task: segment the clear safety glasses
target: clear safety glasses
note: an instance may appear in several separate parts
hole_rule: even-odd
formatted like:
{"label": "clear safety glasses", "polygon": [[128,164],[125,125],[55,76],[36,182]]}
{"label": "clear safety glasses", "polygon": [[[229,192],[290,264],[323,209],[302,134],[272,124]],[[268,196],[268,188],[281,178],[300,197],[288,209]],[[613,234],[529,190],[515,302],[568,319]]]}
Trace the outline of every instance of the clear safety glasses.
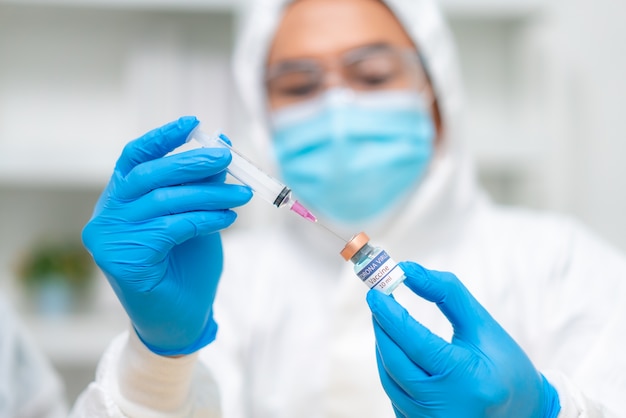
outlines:
{"label": "clear safety glasses", "polygon": [[300,59],[285,60],[274,64],[268,68],[265,79],[266,91],[270,106],[274,109],[312,99],[330,87],[343,86],[358,91],[401,89],[411,88],[420,91],[427,85],[427,79],[416,49],[394,47],[387,44],[372,44],[347,51],[337,59],[325,61],[304,58]]}

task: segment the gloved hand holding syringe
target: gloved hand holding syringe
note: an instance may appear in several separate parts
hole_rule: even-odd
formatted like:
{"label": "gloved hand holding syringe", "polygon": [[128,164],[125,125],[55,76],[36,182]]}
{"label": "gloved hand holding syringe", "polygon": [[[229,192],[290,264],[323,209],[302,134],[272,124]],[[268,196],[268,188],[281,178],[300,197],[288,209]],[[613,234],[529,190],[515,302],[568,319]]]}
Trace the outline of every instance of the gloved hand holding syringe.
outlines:
{"label": "gloved hand holding syringe", "polygon": [[255,165],[230,145],[230,141],[227,136],[220,132],[210,135],[202,131],[199,124],[190,134],[188,139],[194,139],[204,147],[221,148],[226,148],[230,150],[232,156],[232,160],[227,169],[227,172],[244,184],[248,186],[253,190],[255,194],[278,208],[284,207],[288,208],[302,217],[312,222],[317,222],[317,218],[307,209],[300,203],[292,197],[291,189],[267,174]]}

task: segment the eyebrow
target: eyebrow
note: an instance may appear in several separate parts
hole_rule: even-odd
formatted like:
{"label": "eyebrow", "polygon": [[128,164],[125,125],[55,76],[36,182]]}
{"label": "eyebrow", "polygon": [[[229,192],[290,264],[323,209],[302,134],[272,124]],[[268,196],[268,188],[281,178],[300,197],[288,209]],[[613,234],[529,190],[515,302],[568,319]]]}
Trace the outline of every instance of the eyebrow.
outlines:
{"label": "eyebrow", "polygon": [[388,51],[394,49],[394,46],[386,42],[379,42],[365,45],[358,47],[353,48],[343,54],[343,60],[349,60],[352,58],[358,58],[364,55],[384,51]]}
{"label": "eyebrow", "polygon": [[380,51],[384,51],[389,50],[395,48],[387,42],[378,42],[376,43],[369,44],[358,47],[353,48],[343,54],[344,56],[360,55],[364,53],[368,53]]}
{"label": "eyebrow", "polygon": [[310,68],[311,64],[315,65],[316,60],[309,58],[300,58],[296,59],[292,59],[279,62],[269,68],[274,68],[277,70],[299,70],[305,68]]}
{"label": "eyebrow", "polygon": [[[312,58],[293,58],[278,62],[268,68],[265,76],[265,80],[268,80],[283,72],[294,71],[301,71],[314,70],[319,67],[318,61]],[[346,60],[348,61],[357,59],[364,55],[381,51],[386,51],[394,48],[393,46],[387,42],[378,42],[355,47],[347,51],[342,54],[342,60]]]}
{"label": "eyebrow", "polygon": [[284,72],[295,71],[314,71],[319,66],[315,60],[310,58],[301,58],[297,59],[292,59],[279,62],[275,64],[268,68],[266,72],[265,79],[268,80]]}

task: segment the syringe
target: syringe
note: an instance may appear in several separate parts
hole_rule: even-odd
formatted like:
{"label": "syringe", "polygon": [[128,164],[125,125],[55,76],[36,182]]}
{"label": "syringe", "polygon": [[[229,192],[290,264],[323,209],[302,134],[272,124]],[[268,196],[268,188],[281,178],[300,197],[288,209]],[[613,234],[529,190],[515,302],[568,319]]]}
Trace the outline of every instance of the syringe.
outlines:
{"label": "syringe", "polygon": [[218,133],[211,135],[203,132],[198,125],[189,135],[189,139],[194,139],[204,147],[211,147],[226,148],[230,150],[233,159],[227,168],[227,172],[237,179],[237,180],[251,188],[257,196],[277,207],[286,207],[306,219],[312,222],[317,222],[316,217],[312,213],[291,196],[291,189],[267,174],[231,146],[228,137],[222,133]]}

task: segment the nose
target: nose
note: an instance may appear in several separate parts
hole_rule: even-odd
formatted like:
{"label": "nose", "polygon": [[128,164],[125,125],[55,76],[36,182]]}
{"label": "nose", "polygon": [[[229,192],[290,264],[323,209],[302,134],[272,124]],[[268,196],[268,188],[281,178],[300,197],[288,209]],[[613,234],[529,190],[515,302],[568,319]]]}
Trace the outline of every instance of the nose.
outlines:
{"label": "nose", "polygon": [[326,91],[333,88],[342,87],[347,87],[347,83],[342,73],[337,69],[336,68],[325,71],[323,78],[323,82],[321,86],[322,87],[322,91]]}

